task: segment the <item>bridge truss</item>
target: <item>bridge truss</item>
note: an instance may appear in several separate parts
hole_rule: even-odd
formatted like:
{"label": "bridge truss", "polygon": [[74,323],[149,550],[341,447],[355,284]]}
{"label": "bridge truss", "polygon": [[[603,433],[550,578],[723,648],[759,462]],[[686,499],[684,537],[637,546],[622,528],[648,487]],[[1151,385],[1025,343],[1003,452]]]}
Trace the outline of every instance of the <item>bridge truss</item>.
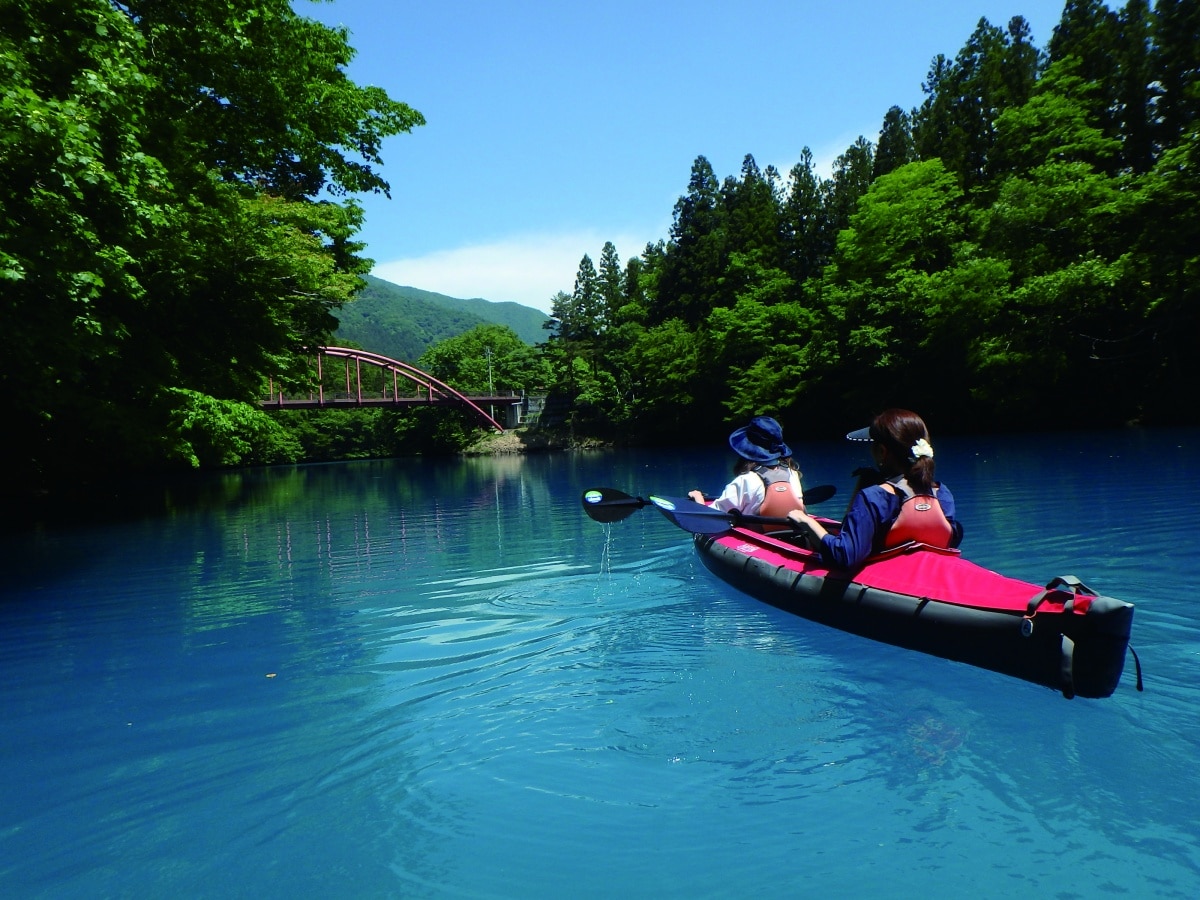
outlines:
{"label": "bridge truss", "polygon": [[[298,409],[367,407],[454,406],[465,410],[487,425],[502,433],[506,429],[482,407],[508,407],[522,402],[522,396],[516,393],[499,394],[469,397],[412,365],[367,351],[338,347],[319,347],[316,354],[316,387],[304,397],[288,396],[276,389],[272,381],[269,387],[270,396],[259,403],[265,409]],[[328,366],[327,361],[340,360],[344,370],[344,390],[326,391],[324,384]],[[401,395],[402,384],[407,392]],[[366,386],[364,382],[364,368],[366,372]]]}

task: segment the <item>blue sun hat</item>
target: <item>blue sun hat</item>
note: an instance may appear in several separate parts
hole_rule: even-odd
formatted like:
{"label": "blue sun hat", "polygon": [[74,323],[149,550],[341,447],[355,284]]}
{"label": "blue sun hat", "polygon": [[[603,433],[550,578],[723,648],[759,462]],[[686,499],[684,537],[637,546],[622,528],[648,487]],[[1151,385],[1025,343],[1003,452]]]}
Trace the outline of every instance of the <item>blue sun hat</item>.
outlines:
{"label": "blue sun hat", "polygon": [[729,438],[729,444],[733,451],[741,457],[754,462],[764,463],[791,456],[791,450],[783,440],[782,429],[776,420],[768,416],[758,416],[751,420],[750,424],[734,431]]}

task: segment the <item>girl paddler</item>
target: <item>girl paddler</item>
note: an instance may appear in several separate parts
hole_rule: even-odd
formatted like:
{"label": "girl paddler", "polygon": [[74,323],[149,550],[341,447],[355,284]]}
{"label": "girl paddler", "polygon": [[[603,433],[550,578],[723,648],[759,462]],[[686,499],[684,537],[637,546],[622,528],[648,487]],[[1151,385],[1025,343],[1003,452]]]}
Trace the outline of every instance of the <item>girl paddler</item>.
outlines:
{"label": "girl paddler", "polygon": [[768,416],[757,416],[747,425],[731,432],[728,443],[738,457],[734,467],[734,477],[715,500],[707,501],[699,490],[690,491],[688,497],[697,502],[703,502],[723,512],[735,511],[741,514],[782,517],[794,510],[805,511],[800,474],[792,458],[792,451],[784,441],[781,427],[775,419]]}

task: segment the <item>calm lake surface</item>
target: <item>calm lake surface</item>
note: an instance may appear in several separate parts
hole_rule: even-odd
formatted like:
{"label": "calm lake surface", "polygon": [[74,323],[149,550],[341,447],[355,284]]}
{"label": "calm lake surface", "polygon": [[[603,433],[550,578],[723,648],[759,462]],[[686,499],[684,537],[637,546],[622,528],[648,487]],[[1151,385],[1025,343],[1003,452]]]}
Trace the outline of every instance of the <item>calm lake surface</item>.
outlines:
{"label": "calm lake surface", "polygon": [[[134,502],[4,534],[0,560],[0,895],[7,897],[1008,897],[1200,897],[1200,493],[1197,489],[1198,430],[936,439],[939,474],[955,491],[969,559],[1034,583],[1066,574],[1136,605],[1132,643],[1143,663],[1145,692],[1136,692],[1132,656],[1113,698],[1069,701],[1047,688],[829,630],[758,603],[717,582],[695,559],[689,537],[650,508],[608,527],[587,519],[578,500],[586,487],[609,486],[640,495],[720,489],[732,460],[722,451],[582,453],[456,461],[386,461],[250,471],[206,479],[197,491],[171,491],[158,512],[133,513]],[[836,483],[841,494],[819,511],[840,516],[865,445],[802,442],[789,434],[809,484]]]}

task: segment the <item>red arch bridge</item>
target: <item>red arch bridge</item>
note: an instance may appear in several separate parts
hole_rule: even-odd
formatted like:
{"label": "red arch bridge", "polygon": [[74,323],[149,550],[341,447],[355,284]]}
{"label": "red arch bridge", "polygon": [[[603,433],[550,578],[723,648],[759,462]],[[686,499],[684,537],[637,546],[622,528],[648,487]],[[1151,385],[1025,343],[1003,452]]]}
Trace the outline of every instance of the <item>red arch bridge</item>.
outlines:
{"label": "red arch bridge", "polygon": [[[412,365],[367,351],[338,347],[319,347],[316,354],[316,385],[306,396],[289,396],[276,389],[272,379],[268,396],[259,403],[265,409],[296,409],[374,407],[450,406],[466,410],[483,423],[503,433],[505,427],[494,417],[500,407],[510,428],[530,419],[530,399],[517,392],[500,392],[479,396],[467,396]],[[326,378],[336,367],[344,370],[344,379],[339,372],[339,390],[331,391],[325,389]]]}

